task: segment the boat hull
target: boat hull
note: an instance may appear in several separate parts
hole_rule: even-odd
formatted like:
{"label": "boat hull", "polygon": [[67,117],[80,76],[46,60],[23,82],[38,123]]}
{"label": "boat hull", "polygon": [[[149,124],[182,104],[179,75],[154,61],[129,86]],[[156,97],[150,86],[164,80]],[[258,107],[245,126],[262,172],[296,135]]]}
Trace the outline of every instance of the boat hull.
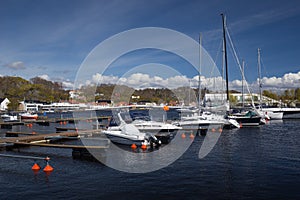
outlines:
{"label": "boat hull", "polygon": [[257,117],[259,116],[255,117],[235,117],[236,120],[240,125],[245,126],[259,126],[261,122],[261,117]]}
{"label": "boat hull", "polygon": [[110,131],[103,131],[103,132],[111,142],[119,144],[127,145],[131,145],[134,144],[138,146],[140,146],[145,143],[145,139],[141,139],[136,137],[136,139],[133,137],[123,134],[117,133],[115,134]]}

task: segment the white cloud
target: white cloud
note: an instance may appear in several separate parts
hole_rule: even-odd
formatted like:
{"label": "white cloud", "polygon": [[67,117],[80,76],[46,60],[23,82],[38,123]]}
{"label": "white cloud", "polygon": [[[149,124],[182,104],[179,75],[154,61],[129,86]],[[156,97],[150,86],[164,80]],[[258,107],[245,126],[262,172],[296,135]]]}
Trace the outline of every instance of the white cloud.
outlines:
{"label": "white cloud", "polygon": [[74,85],[74,83],[72,82],[67,81],[63,81],[62,84],[64,88],[69,89],[73,89]]}
{"label": "white cloud", "polygon": [[23,62],[21,61],[18,61],[4,65],[7,67],[11,69],[17,70],[22,69],[26,69],[26,68]]}
{"label": "white cloud", "polygon": [[[264,77],[261,79],[262,85],[262,89],[265,90],[282,90],[290,88],[296,88],[300,87],[300,71],[296,73],[289,73],[285,74],[281,77],[274,77],[276,76],[270,77]],[[242,84],[241,80],[233,80],[235,81],[231,81],[229,84],[230,89],[241,90]],[[257,80],[249,84],[250,83],[248,83],[250,90],[253,91],[257,92],[259,88],[258,81],[259,80]],[[246,87],[246,84],[243,85]]]}
{"label": "white cloud", "polygon": [[49,81],[51,80],[49,76],[45,74],[41,75],[38,76],[38,77],[43,79]]}

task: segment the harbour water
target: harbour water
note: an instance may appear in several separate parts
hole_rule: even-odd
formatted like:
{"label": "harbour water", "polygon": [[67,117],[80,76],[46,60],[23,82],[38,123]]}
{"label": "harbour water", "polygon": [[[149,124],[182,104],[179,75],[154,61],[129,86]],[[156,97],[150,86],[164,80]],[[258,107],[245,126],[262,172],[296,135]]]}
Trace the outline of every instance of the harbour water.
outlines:
{"label": "harbour water", "polygon": [[[198,158],[199,150],[205,136],[198,136],[194,138],[193,142],[186,152],[177,160],[168,166],[159,170],[147,173],[126,173],[109,168],[101,163],[84,160],[72,159],[72,150],[34,147],[26,148],[21,148],[17,151],[1,151],[2,154],[36,156],[43,157],[50,156],[50,163],[54,170],[51,174],[46,174],[41,170],[36,174],[30,169],[34,162],[32,160],[0,157],[0,199],[142,199],[226,199],[300,199],[299,187],[300,183],[300,120],[284,120],[282,121],[271,121],[264,126],[229,130],[224,130],[212,151],[203,159]],[[41,126],[34,124],[32,128],[24,127],[13,127],[17,131],[21,130],[48,133],[55,132],[55,127],[59,124],[52,124],[48,126]],[[8,130],[2,128],[0,137]],[[40,160],[39,164],[44,168],[45,164]],[[187,136],[184,140],[191,140]]]}

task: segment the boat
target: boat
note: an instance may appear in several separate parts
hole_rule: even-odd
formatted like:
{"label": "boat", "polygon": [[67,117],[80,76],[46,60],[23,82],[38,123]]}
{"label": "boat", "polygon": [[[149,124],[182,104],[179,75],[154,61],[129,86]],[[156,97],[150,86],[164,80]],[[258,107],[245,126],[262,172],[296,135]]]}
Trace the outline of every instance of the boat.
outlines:
{"label": "boat", "polygon": [[173,124],[169,124],[167,123],[150,120],[149,118],[144,117],[142,118],[135,118],[135,120],[130,124],[132,124],[142,132],[149,132],[153,133],[164,132],[173,132],[182,129],[182,127],[177,126]]}
{"label": "boat", "polygon": [[176,122],[173,122],[173,125],[176,125],[182,127],[182,129],[196,131],[202,135],[206,133],[209,128],[210,125],[216,125],[221,127],[219,128],[222,128],[224,124],[224,121],[219,118],[217,119],[208,119],[207,116],[202,115],[202,114],[195,111],[191,111],[194,113],[192,115],[182,116],[181,115],[181,120]]}
{"label": "boat", "polygon": [[[240,112],[236,113],[229,113],[228,118],[229,119],[235,119],[240,125],[245,126],[258,126],[262,123],[265,123],[265,121],[260,119],[262,119],[262,118],[258,113],[251,110],[248,110],[250,111],[244,113]],[[224,54],[226,78],[226,84],[227,100],[229,103],[229,93],[228,74],[228,68],[227,55],[226,36],[226,35],[225,15],[221,14],[223,27],[222,26],[223,34]],[[239,60],[236,55],[235,50],[231,42],[232,47],[234,52],[235,58],[238,64],[240,63]],[[245,79],[245,77],[242,69],[242,77],[244,81]],[[255,108],[253,105],[253,108],[254,110]],[[248,87],[248,91],[250,92],[249,89]],[[252,103],[254,106],[254,103],[252,102]]]}
{"label": "boat", "polygon": [[228,129],[236,128],[240,128],[240,124],[234,119],[231,119],[227,117],[227,115],[224,116],[217,114],[206,111],[201,114],[207,119],[211,120],[215,120],[222,121],[224,123],[223,128]]}
{"label": "boat", "polygon": [[18,118],[18,116],[14,115],[7,114],[3,114],[2,116],[1,114],[1,117],[4,123],[5,122],[14,122],[19,121]]}
{"label": "boat", "polygon": [[249,110],[251,111],[249,111],[245,113],[237,113],[229,115],[228,116],[229,119],[234,119],[239,123],[241,127],[244,126],[258,126],[262,123],[261,118],[256,112]]}
{"label": "boat", "polygon": [[36,114],[25,112],[27,113],[21,113],[20,115],[22,120],[23,119],[37,119],[38,118],[38,114]]}
{"label": "boat", "polygon": [[274,119],[280,119],[280,121],[283,117],[283,112],[274,112],[271,110],[269,110],[269,112],[265,110],[263,110],[262,105],[262,89],[261,72],[261,57],[260,50],[258,47],[258,78],[259,92],[260,96],[259,105],[259,111],[262,117],[263,115],[267,120]]}
{"label": "boat", "polygon": [[[271,117],[273,113],[273,117],[279,117],[276,119],[300,119],[300,108],[293,108],[285,107],[287,108],[282,107],[284,108],[262,108],[263,111],[269,113],[267,114]],[[282,118],[278,118],[281,116],[282,114]]]}
{"label": "boat", "polygon": [[120,121],[120,125],[118,126],[112,126],[107,128],[107,130],[102,131],[112,142],[125,145],[130,145],[134,144],[138,146],[145,145],[147,146],[152,145],[159,145],[162,143],[155,136],[149,133],[147,133],[139,131],[137,127],[132,124],[127,124],[122,118],[120,113],[118,113],[118,116]]}

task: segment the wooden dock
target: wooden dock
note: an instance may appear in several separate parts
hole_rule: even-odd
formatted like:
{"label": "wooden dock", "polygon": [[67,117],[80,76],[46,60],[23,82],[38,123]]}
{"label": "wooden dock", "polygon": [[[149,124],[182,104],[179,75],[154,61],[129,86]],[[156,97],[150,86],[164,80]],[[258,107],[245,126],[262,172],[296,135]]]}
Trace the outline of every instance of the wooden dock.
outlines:
{"label": "wooden dock", "polygon": [[37,134],[18,132],[8,132],[11,134],[17,135],[24,134],[22,135],[29,134],[26,136],[12,137],[0,138],[0,144],[6,144],[9,146],[37,146],[44,147],[65,148],[72,148],[72,149],[76,148],[80,149],[85,148],[90,148],[101,149],[108,148],[108,146],[88,146],[76,145],[56,144],[42,143],[42,141],[44,141],[48,138],[57,138],[61,137],[65,138],[68,137],[72,138],[73,137],[77,137],[80,135],[94,134],[98,134],[99,136],[99,130],[86,130],[88,131],[74,132],[67,132],[57,133],[41,134]]}

